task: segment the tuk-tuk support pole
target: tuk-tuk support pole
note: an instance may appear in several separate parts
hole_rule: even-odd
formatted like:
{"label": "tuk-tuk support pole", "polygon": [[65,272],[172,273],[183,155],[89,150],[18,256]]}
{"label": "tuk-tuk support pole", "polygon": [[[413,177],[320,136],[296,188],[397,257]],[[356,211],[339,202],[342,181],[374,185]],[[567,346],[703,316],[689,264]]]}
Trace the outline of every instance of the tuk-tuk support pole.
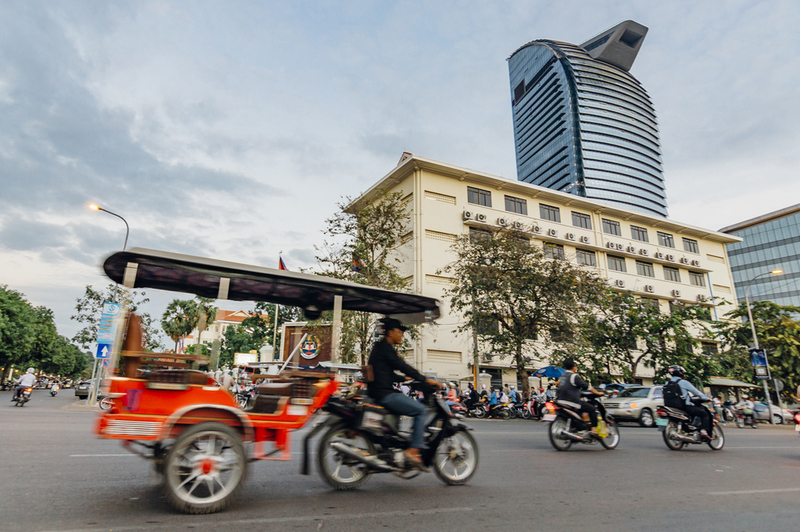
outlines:
{"label": "tuk-tuk support pole", "polygon": [[340,354],[340,343],[342,323],[342,296],[336,295],[334,298],[333,319],[331,345],[331,356],[333,364],[339,364],[341,359]]}

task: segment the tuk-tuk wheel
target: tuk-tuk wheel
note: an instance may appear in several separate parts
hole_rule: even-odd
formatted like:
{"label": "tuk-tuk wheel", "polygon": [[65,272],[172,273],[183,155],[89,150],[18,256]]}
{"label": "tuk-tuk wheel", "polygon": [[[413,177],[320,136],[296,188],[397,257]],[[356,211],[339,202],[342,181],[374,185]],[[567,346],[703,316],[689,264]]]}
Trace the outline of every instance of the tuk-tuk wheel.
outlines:
{"label": "tuk-tuk wheel", "polygon": [[178,435],[166,456],[164,467],[163,490],[170,504],[178,510],[185,513],[200,514],[217,512],[229,506],[242,488],[246,472],[247,461],[240,435],[232,428],[218,422],[206,422],[191,427]]}

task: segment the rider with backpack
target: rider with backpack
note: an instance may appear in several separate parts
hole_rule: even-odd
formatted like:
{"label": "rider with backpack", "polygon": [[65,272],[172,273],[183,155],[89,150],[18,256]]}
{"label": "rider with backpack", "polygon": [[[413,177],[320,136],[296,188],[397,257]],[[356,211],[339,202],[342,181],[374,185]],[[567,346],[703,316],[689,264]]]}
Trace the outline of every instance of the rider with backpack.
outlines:
{"label": "rider with backpack", "polygon": [[701,421],[701,436],[710,439],[711,423],[710,415],[707,409],[696,406],[692,403],[692,395],[704,401],[709,401],[708,397],[694,387],[689,381],[685,380],[685,369],[681,366],[677,365],[673,365],[668,368],[670,378],[663,387],[663,394],[665,406],[682,410],[691,418],[699,417]]}

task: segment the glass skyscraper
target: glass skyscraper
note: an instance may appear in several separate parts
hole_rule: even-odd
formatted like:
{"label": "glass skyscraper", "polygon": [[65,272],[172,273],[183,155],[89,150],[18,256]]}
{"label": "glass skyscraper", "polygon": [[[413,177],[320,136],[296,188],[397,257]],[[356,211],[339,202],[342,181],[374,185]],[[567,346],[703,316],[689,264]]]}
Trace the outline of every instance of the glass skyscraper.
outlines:
{"label": "glass skyscraper", "polygon": [[519,48],[508,58],[510,79],[518,180],[605,202],[620,207],[666,217],[667,207],[658,126],[654,107],[645,89],[629,72],[647,32],[647,27],[627,20],[579,46],[551,40],[535,40]]}
{"label": "glass skyscraper", "polygon": [[779,268],[784,272],[779,275],[764,275],[751,283],[749,295],[751,301],[769,301],[781,305],[800,307],[800,204],[723,228],[719,231],[743,238],[742,242],[728,245],[727,250],[738,301],[744,301],[747,284],[756,277]]}

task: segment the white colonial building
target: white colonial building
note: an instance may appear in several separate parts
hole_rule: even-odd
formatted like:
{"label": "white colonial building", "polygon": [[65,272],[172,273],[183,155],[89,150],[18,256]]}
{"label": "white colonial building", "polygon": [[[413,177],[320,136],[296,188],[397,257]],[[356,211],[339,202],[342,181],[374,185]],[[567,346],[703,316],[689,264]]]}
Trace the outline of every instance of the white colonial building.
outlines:
{"label": "white colonial building", "polygon": [[[350,205],[351,210],[357,209],[360,202],[377,196],[382,190],[399,191],[406,200],[411,214],[411,223],[399,249],[402,273],[408,278],[412,292],[443,299],[443,313],[435,326],[429,326],[406,355],[407,360],[421,370],[431,370],[447,380],[468,379],[472,372],[473,349],[471,335],[453,332],[460,322],[460,316],[450,313],[443,291],[452,281],[437,272],[454,259],[451,246],[459,236],[473,230],[484,230],[506,226],[524,229],[538,245],[550,244],[553,254],[597,270],[598,274],[614,286],[653,300],[666,313],[672,301],[709,303],[713,317],[720,317],[727,309],[717,309],[721,303],[736,304],[732,278],[725,246],[739,241],[738,237],[689,225],[665,218],[610,206],[599,202],[405,153],[396,167]],[[511,369],[511,358],[501,353],[479,353],[480,371],[491,375],[493,381],[516,382],[516,374]],[[653,377],[652,368],[643,368],[637,378],[646,383]],[[713,342],[703,346],[708,350],[715,350]],[[543,360],[536,365],[547,365],[551,361]]]}

